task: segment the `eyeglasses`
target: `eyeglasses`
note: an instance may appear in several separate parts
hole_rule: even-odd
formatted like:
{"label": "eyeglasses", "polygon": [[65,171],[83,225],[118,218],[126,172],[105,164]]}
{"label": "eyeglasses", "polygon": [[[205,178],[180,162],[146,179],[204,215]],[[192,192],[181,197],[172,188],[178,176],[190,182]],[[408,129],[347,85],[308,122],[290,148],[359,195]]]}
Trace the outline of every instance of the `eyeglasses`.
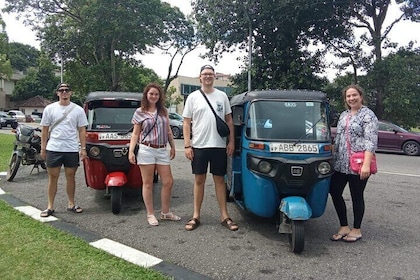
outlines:
{"label": "eyeglasses", "polygon": [[70,90],[68,89],[60,89],[57,91],[61,93],[66,92],[70,92]]}
{"label": "eyeglasses", "polygon": [[201,76],[206,77],[212,77],[215,75],[212,73],[204,73],[206,74],[201,74]]}

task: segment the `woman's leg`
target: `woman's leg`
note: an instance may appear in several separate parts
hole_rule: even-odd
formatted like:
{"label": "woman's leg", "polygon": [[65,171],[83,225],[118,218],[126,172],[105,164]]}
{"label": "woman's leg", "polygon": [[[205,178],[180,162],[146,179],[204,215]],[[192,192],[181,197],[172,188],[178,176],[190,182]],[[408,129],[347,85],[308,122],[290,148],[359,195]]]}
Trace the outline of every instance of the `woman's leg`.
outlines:
{"label": "woman's leg", "polygon": [[348,179],[348,175],[343,173],[337,172],[335,172],[332,176],[330,188],[330,191],[329,191],[339,219],[341,228],[342,227],[344,227],[348,226],[347,213],[346,205],[342,194],[347,183]]}
{"label": "woman's leg", "polygon": [[152,215],[154,214],[153,201],[153,178],[155,169],[155,165],[153,164],[151,165],[141,165],[139,166],[141,173],[143,183],[142,190],[142,194],[147,213],[147,215]]}
{"label": "woman's leg", "polygon": [[360,230],[365,210],[364,196],[364,192],[368,179],[364,180],[360,180],[360,179],[359,175],[350,175],[349,184],[350,191],[353,205],[354,221],[354,229],[358,229]]}
{"label": "woman's leg", "polygon": [[173,177],[171,171],[170,165],[157,165],[156,167],[160,178],[162,182],[161,197],[161,212],[164,213],[169,213],[170,211],[170,200],[172,195]]}

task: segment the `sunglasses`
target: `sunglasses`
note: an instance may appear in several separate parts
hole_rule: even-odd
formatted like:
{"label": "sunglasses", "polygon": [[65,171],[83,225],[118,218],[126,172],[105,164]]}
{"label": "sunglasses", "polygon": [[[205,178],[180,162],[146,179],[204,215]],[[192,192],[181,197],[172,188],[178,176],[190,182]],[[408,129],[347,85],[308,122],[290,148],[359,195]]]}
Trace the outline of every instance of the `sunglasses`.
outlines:
{"label": "sunglasses", "polygon": [[59,89],[58,92],[62,93],[63,92],[70,92],[70,89]]}

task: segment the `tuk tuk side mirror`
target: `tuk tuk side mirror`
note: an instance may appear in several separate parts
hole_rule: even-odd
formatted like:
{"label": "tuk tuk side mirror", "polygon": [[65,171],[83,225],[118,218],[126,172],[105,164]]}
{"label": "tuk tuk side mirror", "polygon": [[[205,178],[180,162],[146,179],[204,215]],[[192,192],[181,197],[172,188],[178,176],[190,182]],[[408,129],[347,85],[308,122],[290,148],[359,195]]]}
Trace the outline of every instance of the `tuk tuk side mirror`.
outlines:
{"label": "tuk tuk side mirror", "polygon": [[239,126],[244,124],[244,108],[240,106],[236,106],[232,108],[233,124]]}

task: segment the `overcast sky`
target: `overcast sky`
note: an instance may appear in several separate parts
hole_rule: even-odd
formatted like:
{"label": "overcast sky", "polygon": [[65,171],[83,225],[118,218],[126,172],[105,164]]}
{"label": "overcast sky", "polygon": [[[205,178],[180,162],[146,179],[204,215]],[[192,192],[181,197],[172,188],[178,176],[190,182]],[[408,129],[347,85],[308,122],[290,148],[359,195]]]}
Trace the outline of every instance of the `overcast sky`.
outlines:
{"label": "overcast sky", "polygon": [[[228,74],[238,74],[241,70],[242,62],[237,60],[238,55],[242,57],[245,54],[226,54],[217,65],[207,60],[200,59],[200,55],[204,54],[206,50],[203,48],[198,48],[186,56],[180,70],[179,75],[194,77],[198,76],[199,68],[205,64],[211,64],[215,66],[217,72]],[[7,14],[2,13],[2,17],[6,24],[6,31],[9,37],[9,42],[18,42],[39,48],[39,42],[37,42],[34,33],[28,28],[23,25],[21,21],[16,20],[15,15]],[[390,33],[390,38],[401,46],[405,45],[410,41],[417,41],[416,47],[420,45],[420,23],[413,23],[408,21],[404,21],[397,24]],[[167,71],[170,60],[169,56],[163,55],[158,51],[154,52],[156,53],[141,57],[142,61],[145,66],[152,69],[162,78],[166,78]],[[191,0],[163,0],[174,6],[179,7],[181,11],[187,14],[191,13]],[[398,9],[392,8],[388,12],[387,19],[394,19],[398,14]],[[0,0],[0,8],[4,8],[5,0]],[[328,77],[333,79],[334,73],[331,71]]]}

